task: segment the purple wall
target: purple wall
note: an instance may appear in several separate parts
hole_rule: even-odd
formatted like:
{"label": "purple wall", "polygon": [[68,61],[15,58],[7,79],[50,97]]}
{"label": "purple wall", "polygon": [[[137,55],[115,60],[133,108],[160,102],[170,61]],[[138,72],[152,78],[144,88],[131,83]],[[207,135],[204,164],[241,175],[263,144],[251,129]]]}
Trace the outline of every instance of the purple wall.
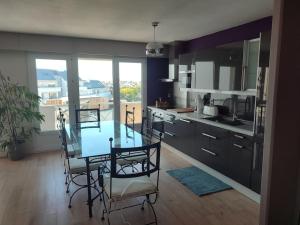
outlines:
{"label": "purple wall", "polygon": [[186,53],[195,51],[199,49],[207,48],[232,42],[247,40],[259,37],[259,32],[271,30],[272,24],[272,17],[266,17],[261,19],[248,23],[235,27],[225,30],[211,34],[194,39],[191,40],[184,43],[184,49],[182,53]]}
{"label": "purple wall", "polygon": [[169,59],[167,58],[147,58],[147,104],[150,105],[155,105],[155,100],[156,100],[160,97],[161,97],[166,100],[168,93],[168,91],[170,84],[161,82],[160,79],[169,77],[168,76],[168,69]]}

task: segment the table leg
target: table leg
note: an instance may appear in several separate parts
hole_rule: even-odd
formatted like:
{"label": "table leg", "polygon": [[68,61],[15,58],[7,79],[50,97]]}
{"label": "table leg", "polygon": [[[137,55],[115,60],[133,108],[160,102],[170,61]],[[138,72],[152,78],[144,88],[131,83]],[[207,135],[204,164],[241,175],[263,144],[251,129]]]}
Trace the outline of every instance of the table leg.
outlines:
{"label": "table leg", "polygon": [[88,201],[89,213],[89,217],[92,217],[92,206],[91,191],[90,175],[90,165],[89,158],[86,158],[86,167],[87,177],[87,181],[88,197]]}

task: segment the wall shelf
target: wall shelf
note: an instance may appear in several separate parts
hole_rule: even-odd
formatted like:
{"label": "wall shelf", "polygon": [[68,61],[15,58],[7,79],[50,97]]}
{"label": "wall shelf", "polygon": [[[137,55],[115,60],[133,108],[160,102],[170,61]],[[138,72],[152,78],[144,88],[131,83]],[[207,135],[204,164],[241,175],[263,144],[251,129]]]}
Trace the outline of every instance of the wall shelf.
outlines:
{"label": "wall shelf", "polygon": [[249,96],[256,96],[256,90],[238,91],[225,91],[213,89],[204,89],[186,88],[180,88],[180,91],[188,92],[201,93],[212,93],[221,94],[232,95]]}

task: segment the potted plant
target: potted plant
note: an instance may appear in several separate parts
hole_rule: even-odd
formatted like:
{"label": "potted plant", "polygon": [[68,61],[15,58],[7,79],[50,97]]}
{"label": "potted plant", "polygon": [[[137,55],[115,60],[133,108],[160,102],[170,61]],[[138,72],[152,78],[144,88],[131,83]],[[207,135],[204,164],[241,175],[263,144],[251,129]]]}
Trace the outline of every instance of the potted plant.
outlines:
{"label": "potted plant", "polygon": [[37,127],[38,123],[44,121],[44,117],[39,111],[39,105],[40,97],[34,93],[33,93],[26,87],[12,82],[9,77],[5,77],[0,71],[0,150],[4,151],[6,150],[9,158],[13,160],[21,159],[24,155],[21,145],[26,142],[24,141],[31,137],[33,133],[38,133],[40,129]]}

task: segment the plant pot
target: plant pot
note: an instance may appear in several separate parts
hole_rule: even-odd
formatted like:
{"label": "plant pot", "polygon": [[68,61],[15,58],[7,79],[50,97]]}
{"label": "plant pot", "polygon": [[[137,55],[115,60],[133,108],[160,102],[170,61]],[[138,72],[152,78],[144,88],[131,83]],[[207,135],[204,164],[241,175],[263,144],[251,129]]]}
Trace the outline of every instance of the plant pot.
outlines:
{"label": "plant pot", "polygon": [[8,146],[7,153],[9,159],[13,161],[15,161],[23,159],[25,155],[23,149],[23,144],[26,142],[23,140],[18,140],[14,145],[14,143]]}
{"label": "plant pot", "polygon": [[0,149],[0,158],[6,158],[7,156],[7,150],[4,150]]}

